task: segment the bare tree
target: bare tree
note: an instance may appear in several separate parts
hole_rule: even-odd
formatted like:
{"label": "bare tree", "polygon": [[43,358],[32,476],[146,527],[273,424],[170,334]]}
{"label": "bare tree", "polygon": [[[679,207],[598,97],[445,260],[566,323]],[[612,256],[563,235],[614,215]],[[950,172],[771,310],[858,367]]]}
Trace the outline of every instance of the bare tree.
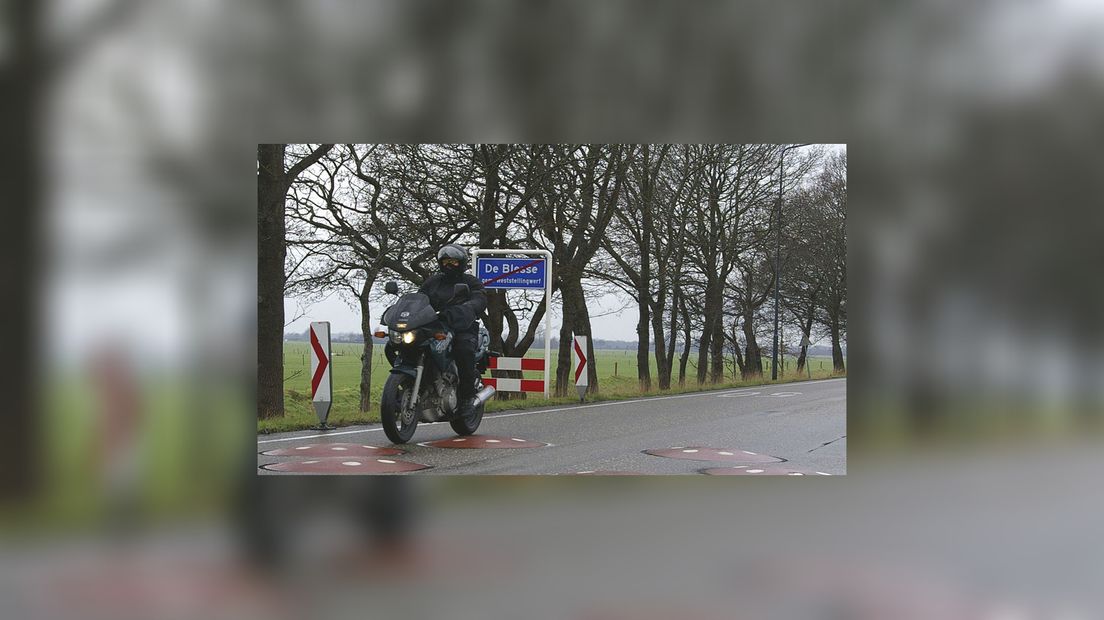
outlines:
{"label": "bare tree", "polygon": [[740,253],[754,240],[742,231],[744,215],[753,209],[761,208],[768,196],[774,150],[772,145],[708,145],[694,148],[701,161],[701,173],[696,179],[696,188],[701,198],[700,208],[689,218],[687,229],[690,251],[697,273],[704,285],[703,312],[705,319],[699,341],[697,378],[700,385],[708,378],[712,384],[723,379],[723,321],[724,291],[727,279],[736,265]]}
{"label": "bare tree", "polygon": [[829,331],[831,341],[834,373],[844,373],[846,369],[841,343],[846,339],[847,267],[846,263],[847,243],[846,238],[847,176],[847,164],[846,153],[839,153],[830,158],[817,181],[816,206],[822,211],[825,223],[821,238],[824,248],[824,257],[820,265],[823,284],[823,322]]}
{"label": "bare tree", "polygon": [[[545,176],[541,188],[529,205],[528,215],[535,226],[534,235],[553,253],[555,286],[560,290],[563,307],[556,375],[556,395],[563,395],[568,392],[573,335],[588,335],[588,358],[593,360],[593,341],[589,315],[582,281],[588,264],[600,248],[606,229],[616,210],[621,207],[621,193],[631,148],[618,145],[548,146],[551,173]],[[588,365],[589,386],[592,393],[598,391],[598,379],[594,363]]]}
{"label": "bare tree", "polygon": [[308,167],[314,163],[333,147],[329,144],[318,145],[286,168],[287,145],[281,144],[258,145],[258,394],[258,418],[282,417],[284,413],[283,388],[283,351],[285,263],[286,256],[284,206],[291,183]]}

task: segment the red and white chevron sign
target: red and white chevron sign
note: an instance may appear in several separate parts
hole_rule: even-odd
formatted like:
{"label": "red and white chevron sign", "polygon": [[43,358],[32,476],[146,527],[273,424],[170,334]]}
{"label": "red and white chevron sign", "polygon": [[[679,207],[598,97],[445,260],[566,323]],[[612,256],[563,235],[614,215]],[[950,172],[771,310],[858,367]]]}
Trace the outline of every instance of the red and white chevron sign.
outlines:
{"label": "red and white chevron sign", "polygon": [[329,411],[332,404],[332,358],[330,336],[330,322],[311,322],[309,331],[311,350],[311,385],[312,403],[315,409],[321,426],[325,426]]}
{"label": "red and white chevron sign", "polygon": [[588,384],[588,375],[587,368],[588,360],[586,356],[587,346],[587,336],[575,336],[574,341],[574,353],[575,367],[574,374],[576,387],[581,401],[584,397]]}

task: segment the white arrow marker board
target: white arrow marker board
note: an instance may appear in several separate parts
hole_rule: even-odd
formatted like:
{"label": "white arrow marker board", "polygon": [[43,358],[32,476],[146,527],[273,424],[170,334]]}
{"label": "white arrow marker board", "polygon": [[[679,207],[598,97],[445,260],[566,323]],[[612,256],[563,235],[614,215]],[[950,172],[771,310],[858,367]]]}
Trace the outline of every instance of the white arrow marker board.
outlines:
{"label": "white arrow marker board", "polygon": [[588,360],[586,356],[587,346],[587,336],[574,336],[574,350],[573,357],[575,362],[574,367],[575,384],[581,401],[584,397],[588,386]]}
{"label": "white arrow marker board", "polygon": [[332,403],[332,375],[331,371],[332,359],[330,335],[330,324],[327,320],[322,322],[311,322],[310,327],[311,364],[311,386],[312,402],[321,426],[325,426]]}

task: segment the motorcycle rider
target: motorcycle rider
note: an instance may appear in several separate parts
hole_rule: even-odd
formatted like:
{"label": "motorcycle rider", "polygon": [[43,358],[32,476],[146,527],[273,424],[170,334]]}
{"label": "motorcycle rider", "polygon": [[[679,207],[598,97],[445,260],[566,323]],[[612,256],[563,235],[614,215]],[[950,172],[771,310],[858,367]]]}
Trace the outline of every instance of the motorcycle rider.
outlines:
{"label": "motorcycle rider", "polygon": [[[459,416],[465,417],[472,412],[477,377],[475,356],[478,343],[478,318],[487,306],[486,294],[480,279],[466,272],[469,266],[467,251],[459,245],[449,244],[441,247],[437,255],[439,272],[427,278],[418,291],[428,296],[434,309],[438,311],[442,321],[454,332],[452,354],[458,370],[459,382],[457,397]],[[471,295],[465,300],[455,300],[449,303],[454,293],[454,286],[460,283],[467,284]]]}

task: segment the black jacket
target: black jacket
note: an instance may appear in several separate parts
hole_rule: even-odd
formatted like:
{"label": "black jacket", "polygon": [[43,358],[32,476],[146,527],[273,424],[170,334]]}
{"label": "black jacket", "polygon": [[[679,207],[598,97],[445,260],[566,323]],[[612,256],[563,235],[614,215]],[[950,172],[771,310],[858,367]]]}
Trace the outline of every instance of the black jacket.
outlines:
{"label": "black jacket", "polygon": [[[419,293],[427,294],[434,309],[443,313],[443,319],[457,336],[466,335],[475,336],[478,332],[477,322],[480,315],[487,307],[487,302],[485,290],[480,280],[470,273],[460,273],[454,276],[439,271],[427,279],[419,289]],[[453,295],[454,287],[457,283],[467,284],[471,294],[467,300],[460,303],[447,304]]]}

